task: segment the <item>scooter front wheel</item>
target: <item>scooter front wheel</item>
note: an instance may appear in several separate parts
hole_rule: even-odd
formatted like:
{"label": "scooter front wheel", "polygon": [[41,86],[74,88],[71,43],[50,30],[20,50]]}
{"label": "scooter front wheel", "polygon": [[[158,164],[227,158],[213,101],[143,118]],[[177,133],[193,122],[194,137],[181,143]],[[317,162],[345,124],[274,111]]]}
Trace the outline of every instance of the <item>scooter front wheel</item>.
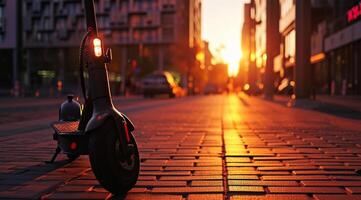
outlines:
{"label": "scooter front wheel", "polygon": [[122,159],[121,155],[120,134],[124,133],[118,133],[113,120],[107,120],[102,127],[91,133],[89,141],[89,157],[92,169],[96,178],[104,188],[113,194],[118,195],[122,195],[128,192],[135,184],[138,178],[140,166],[139,155],[136,142],[133,135],[130,132],[130,143],[128,147],[130,151],[130,158],[126,160]]}

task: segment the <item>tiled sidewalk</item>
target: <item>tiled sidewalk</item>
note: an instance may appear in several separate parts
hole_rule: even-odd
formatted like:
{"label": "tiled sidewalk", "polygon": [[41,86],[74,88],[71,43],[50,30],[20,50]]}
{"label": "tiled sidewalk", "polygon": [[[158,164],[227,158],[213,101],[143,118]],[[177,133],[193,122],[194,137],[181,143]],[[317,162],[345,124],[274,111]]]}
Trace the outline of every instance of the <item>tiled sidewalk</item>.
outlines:
{"label": "tiled sidewalk", "polygon": [[[348,130],[347,125],[357,122],[348,122],[346,126],[339,127],[345,120],[339,119],[315,112],[289,108],[262,100],[243,97],[242,101],[236,96],[211,96],[193,98],[174,104],[147,110],[130,115],[137,127],[136,136],[141,154],[141,173],[136,187],[129,192],[126,199],[176,199],[182,200],[205,199],[209,200],[216,199],[249,199],[306,200],[361,199],[361,176],[354,171],[361,168],[361,131]],[[54,165],[45,165],[40,162],[48,158],[53,146],[50,133],[36,132],[32,138],[23,135],[0,137],[0,199],[12,198],[17,199],[26,198],[57,199],[99,199],[112,198],[110,194],[99,186],[89,166],[88,158],[84,156],[71,163],[59,162]],[[333,124],[336,119],[338,125]],[[64,160],[63,156],[57,160]]]}

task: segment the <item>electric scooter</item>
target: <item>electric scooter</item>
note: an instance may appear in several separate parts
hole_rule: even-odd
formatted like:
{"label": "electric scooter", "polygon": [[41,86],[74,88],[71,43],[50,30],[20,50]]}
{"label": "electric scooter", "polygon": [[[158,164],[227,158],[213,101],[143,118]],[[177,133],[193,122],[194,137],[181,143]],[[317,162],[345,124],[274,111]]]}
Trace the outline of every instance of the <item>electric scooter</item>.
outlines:
{"label": "electric scooter", "polygon": [[[85,102],[83,109],[78,102],[74,100],[72,95],[68,95],[68,100],[62,104],[59,110],[59,121],[51,125],[55,132],[52,138],[57,141],[57,147],[55,153],[52,158],[48,163],[53,163],[58,154],[62,151],[67,155],[70,160],[74,160],[80,155],[89,155],[91,166],[95,176],[102,186],[107,190],[116,195],[122,195],[129,191],[135,184],[138,178],[140,166],[139,154],[136,142],[132,133],[135,129],[133,124],[129,118],[115,108],[112,101],[109,85],[107,66],[111,61],[112,57],[111,50],[104,51],[102,41],[98,36],[94,5],[94,0],[83,0],[85,11],[87,30],[86,34],[81,42],[80,49],[80,82]],[[85,71],[87,71],[88,77],[88,84],[86,84]]]}

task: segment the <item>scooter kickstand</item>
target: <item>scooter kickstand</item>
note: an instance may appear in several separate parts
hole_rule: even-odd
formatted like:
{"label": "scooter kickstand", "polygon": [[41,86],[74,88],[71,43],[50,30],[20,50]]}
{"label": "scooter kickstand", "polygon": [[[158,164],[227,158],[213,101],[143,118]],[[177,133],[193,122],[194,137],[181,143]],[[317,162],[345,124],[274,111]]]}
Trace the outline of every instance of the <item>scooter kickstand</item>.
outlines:
{"label": "scooter kickstand", "polygon": [[53,156],[51,160],[49,161],[45,161],[45,163],[49,164],[54,163],[55,160],[57,156],[61,151],[61,149],[58,145]]}

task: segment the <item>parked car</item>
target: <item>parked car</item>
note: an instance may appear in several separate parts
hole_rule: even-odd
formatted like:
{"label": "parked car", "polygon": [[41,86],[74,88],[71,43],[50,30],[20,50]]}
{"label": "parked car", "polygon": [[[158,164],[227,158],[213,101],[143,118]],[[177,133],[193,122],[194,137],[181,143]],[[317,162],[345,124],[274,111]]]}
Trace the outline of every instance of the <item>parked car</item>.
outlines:
{"label": "parked car", "polygon": [[165,94],[169,96],[169,98],[173,98],[180,95],[182,90],[174,80],[173,76],[168,72],[167,72],[161,71],[163,72],[155,72],[145,77],[142,82],[143,84],[143,94],[145,98],[149,97],[151,98],[157,95]]}
{"label": "parked car", "polygon": [[214,84],[207,84],[204,88],[204,94],[206,95],[215,94],[219,94],[221,93],[221,89],[216,85]]}

